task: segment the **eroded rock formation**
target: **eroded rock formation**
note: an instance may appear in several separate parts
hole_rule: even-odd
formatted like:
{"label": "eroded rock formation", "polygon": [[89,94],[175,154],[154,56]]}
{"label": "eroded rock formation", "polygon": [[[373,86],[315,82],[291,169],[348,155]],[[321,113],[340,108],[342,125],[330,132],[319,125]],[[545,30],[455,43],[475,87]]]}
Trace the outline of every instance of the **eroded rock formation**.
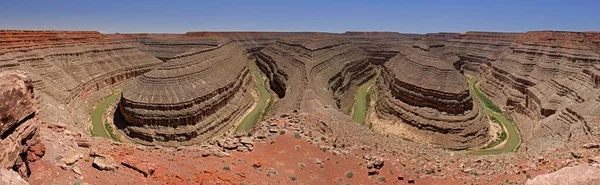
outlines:
{"label": "eroded rock formation", "polygon": [[437,44],[424,46],[421,42],[415,49],[407,49],[402,53],[386,62],[383,67],[383,71],[377,83],[377,102],[376,111],[387,123],[380,122],[373,124],[375,128],[383,132],[402,135],[410,139],[443,147],[461,149],[478,146],[488,141],[488,120],[482,112],[478,103],[474,103],[470,95],[465,77],[448,62],[443,60],[429,51],[429,47],[437,47]]}
{"label": "eroded rock formation", "polygon": [[245,49],[234,43],[228,43],[223,45],[172,60],[141,76],[132,82],[123,92],[123,97],[120,103],[120,110],[126,121],[125,132],[131,137],[142,143],[166,143],[170,141],[191,143],[201,141],[231,128],[233,123],[239,119],[253,103],[254,99],[249,90],[251,78],[248,67],[249,60]]}
{"label": "eroded rock formation", "polygon": [[[40,117],[48,118],[49,121],[58,122],[76,123],[83,126],[89,117],[86,113],[92,105],[80,106],[81,102],[88,100],[90,94],[101,89],[119,84],[130,78],[143,74],[162,62],[150,55],[142,52],[132,43],[119,40],[111,40],[98,32],[54,31],[0,31],[0,47],[2,47],[0,55],[0,70],[6,70],[15,69],[27,71],[40,98]],[[73,108],[69,115],[59,110]]]}
{"label": "eroded rock formation", "polygon": [[28,152],[30,147],[39,143],[39,122],[35,117],[36,109],[36,105],[33,93],[32,81],[27,76],[24,72],[16,71],[4,71],[0,73],[0,153],[0,166],[2,170],[7,169],[11,169],[17,171],[22,177],[29,177],[29,168],[28,163],[32,160],[36,160],[36,156],[28,157]]}

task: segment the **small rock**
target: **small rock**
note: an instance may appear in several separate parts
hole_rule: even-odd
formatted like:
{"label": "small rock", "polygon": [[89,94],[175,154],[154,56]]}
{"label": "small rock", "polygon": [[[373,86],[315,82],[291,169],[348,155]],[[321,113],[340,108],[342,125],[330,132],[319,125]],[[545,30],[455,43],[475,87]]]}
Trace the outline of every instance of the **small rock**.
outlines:
{"label": "small rock", "polygon": [[379,174],[378,170],[374,168],[372,168],[367,171],[369,176],[375,175]]}
{"label": "small rock", "polygon": [[409,179],[406,181],[410,184],[415,184],[415,179],[411,179],[413,178]]}
{"label": "small rock", "polygon": [[92,148],[89,153],[89,156],[94,157],[105,157],[106,155],[99,152],[97,149],[93,148]]}
{"label": "small rock", "polygon": [[584,148],[589,149],[600,148],[600,143],[586,143],[588,144],[584,144],[583,147]]}
{"label": "small rock", "polygon": [[65,164],[70,165],[74,164],[76,162],[81,158],[83,157],[83,155],[72,149],[70,149],[65,152],[62,158],[62,160]]}
{"label": "small rock", "polygon": [[231,155],[229,153],[221,151],[218,151],[214,153],[215,156],[220,157],[230,157]]}
{"label": "small rock", "polygon": [[248,152],[249,151],[247,147],[242,145],[238,145],[240,146],[237,146],[236,150],[240,152]]}
{"label": "small rock", "polygon": [[593,158],[589,158],[588,161],[590,164],[600,164],[600,156],[597,156]]}
{"label": "small rock", "polygon": [[383,167],[384,163],[384,161],[380,159],[378,161],[377,159],[374,163],[373,161],[373,166],[377,169],[381,169]]}
{"label": "small rock", "polygon": [[46,150],[45,146],[41,143],[38,143],[30,147],[27,153],[27,159],[29,162],[33,162],[36,161],[45,155],[45,150]]}
{"label": "small rock", "polygon": [[404,177],[400,175],[398,175],[397,178],[399,181],[403,181],[404,179]]}
{"label": "small rock", "polygon": [[315,163],[321,165],[323,165],[324,164],[322,160],[318,158],[315,158]]}
{"label": "small rock", "polygon": [[74,140],[76,144],[80,147],[87,148],[91,147],[91,142],[89,140],[81,139],[76,139]]}
{"label": "small rock", "polygon": [[132,157],[128,157],[121,162],[121,164],[134,170],[137,171],[146,177],[147,177],[154,174],[156,168],[154,164],[150,163],[148,162],[150,161],[141,161],[137,159]]}
{"label": "small rock", "polygon": [[118,167],[118,166],[111,157],[100,157],[98,156],[94,158],[93,164],[92,166],[98,169],[103,170],[111,171],[117,169]]}
{"label": "small rock", "polygon": [[278,133],[278,130],[276,129],[269,129],[269,131],[268,129],[269,133]]}
{"label": "small rock", "polygon": [[72,168],[72,170],[75,174],[79,175],[83,175],[82,174],[80,167],[76,165],[75,164]]}
{"label": "small rock", "polygon": [[578,159],[583,158],[583,155],[581,153],[573,151],[571,151],[571,155],[575,158]]}
{"label": "small rock", "polygon": [[333,150],[332,153],[337,156],[340,156],[341,155],[341,151],[337,150]]}
{"label": "small rock", "polygon": [[277,172],[274,168],[270,168],[267,170],[268,174],[273,174],[274,175],[279,174]]}
{"label": "small rock", "polygon": [[374,168],[374,164],[370,162],[369,162],[366,167],[368,168],[366,169],[370,169]]}
{"label": "small rock", "polygon": [[254,168],[260,168],[262,165],[263,164],[259,162],[255,162],[253,165]]}
{"label": "small rock", "polygon": [[253,146],[254,144],[254,143],[250,137],[243,137],[240,139],[240,143],[247,146]]}
{"label": "small rock", "polygon": [[62,169],[62,170],[66,170],[69,169],[69,166],[65,165],[67,164],[61,163],[57,165],[59,166],[58,167]]}

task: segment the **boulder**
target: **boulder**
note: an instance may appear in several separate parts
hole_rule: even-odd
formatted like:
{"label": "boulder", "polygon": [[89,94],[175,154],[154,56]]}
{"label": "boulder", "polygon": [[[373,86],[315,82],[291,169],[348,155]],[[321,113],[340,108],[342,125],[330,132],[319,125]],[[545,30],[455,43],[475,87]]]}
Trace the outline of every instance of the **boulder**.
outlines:
{"label": "boulder", "polygon": [[3,169],[4,168],[0,169],[0,184],[3,185],[28,185],[30,184],[23,179],[22,179],[17,172],[11,170]]}
{"label": "boulder", "polygon": [[68,149],[63,155],[62,160],[65,164],[70,165],[74,164],[75,163],[80,159],[84,157],[83,154],[80,153],[72,149]]}
{"label": "boulder", "polygon": [[109,157],[105,157],[97,156],[96,158],[95,156],[93,163],[93,167],[94,167],[100,170],[104,170],[111,171],[115,170],[119,167],[118,164],[115,163],[113,159]]}
{"label": "boulder", "polygon": [[140,160],[136,158],[130,156],[122,161],[121,164],[122,164],[126,167],[128,167],[136,171],[137,171],[146,177],[147,177],[154,174],[156,167],[156,165],[147,161]]}
{"label": "boulder", "polygon": [[34,117],[36,110],[34,94],[31,80],[27,77],[26,73],[18,71],[2,71],[0,75],[0,137],[0,167],[4,169],[19,169],[20,174],[24,177],[28,175],[28,169],[26,161],[30,159],[34,160],[36,157],[26,154],[30,147],[39,143],[39,138],[38,134],[39,126],[39,121]]}
{"label": "boulder", "polygon": [[525,185],[568,185],[591,184],[600,184],[600,168],[587,165],[579,165],[581,166],[570,167],[566,167],[559,170],[555,172],[549,174],[541,175],[527,181]]}

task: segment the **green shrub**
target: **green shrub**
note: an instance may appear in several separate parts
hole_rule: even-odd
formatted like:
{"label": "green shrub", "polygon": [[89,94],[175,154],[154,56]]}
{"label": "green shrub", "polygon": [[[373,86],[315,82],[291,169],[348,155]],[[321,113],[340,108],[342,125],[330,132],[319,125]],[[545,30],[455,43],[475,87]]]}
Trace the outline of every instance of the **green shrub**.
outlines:
{"label": "green shrub", "polygon": [[348,178],[352,178],[353,176],[353,172],[351,171],[349,171],[344,175]]}

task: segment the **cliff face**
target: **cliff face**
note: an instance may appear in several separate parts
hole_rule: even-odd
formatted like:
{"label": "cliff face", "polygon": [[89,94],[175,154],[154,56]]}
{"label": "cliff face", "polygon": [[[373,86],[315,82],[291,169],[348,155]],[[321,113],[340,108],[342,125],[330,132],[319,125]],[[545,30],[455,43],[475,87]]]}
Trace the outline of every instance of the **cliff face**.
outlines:
{"label": "cliff face", "polygon": [[29,176],[29,168],[28,163],[40,157],[33,154],[28,153],[30,147],[39,143],[39,135],[38,137],[39,123],[35,116],[36,108],[32,85],[31,81],[24,72],[16,71],[2,71],[0,74],[0,103],[0,139],[0,167],[3,169],[12,169],[18,172],[21,176],[25,177]]}
{"label": "cliff face", "polygon": [[[523,136],[530,146],[559,147],[570,142],[587,142],[598,136],[598,125],[593,119],[598,113],[598,75],[597,66],[600,61],[598,46],[598,34],[593,32],[582,33],[578,32],[535,31],[524,33],[503,33],[469,32],[462,34],[457,38],[444,41],[451,51],[461,58],[457,65],[464,70],[479,76],[481,89],[498,104],[503,106],[507,111],[526,116],[521,122],[520,126]],[[576,136],[580,141],[570,140]]]}
{"label": "cliff face", "polygon": [[333,39],[316,40],[308,39],[299,39],[281,41],[266,47],[255,54],[260,68],[269,77],[271,89],[281,98],[275,107],[274,111],[286,111],[297,109],[309,111],[319,107],[328,106],[346,110],[353,102],[354,93],[359,85],[372,78],[375,74],[375,70],[369,62],[369,55],[357,46],[343,40]]}
{"label": "cliff face", "polygon": [[130,78],[143,74],[162,62],[154,57],[138,50],[136,46],[128,42],[110,39],[96,32],[48,31],[0,31],[0,47],[4,48],[0,56],[0,70],[7,70],[14,69],[27,71],[32,81],[33,87],[39,92],[40,106],[40,116],[54,122],[76,123],[83,127],[88,117],[85,112],[90,108],[79,107],[66,114],[57,108],[67,109],[88,98],[88,95],[101,89],[119,84]]}

